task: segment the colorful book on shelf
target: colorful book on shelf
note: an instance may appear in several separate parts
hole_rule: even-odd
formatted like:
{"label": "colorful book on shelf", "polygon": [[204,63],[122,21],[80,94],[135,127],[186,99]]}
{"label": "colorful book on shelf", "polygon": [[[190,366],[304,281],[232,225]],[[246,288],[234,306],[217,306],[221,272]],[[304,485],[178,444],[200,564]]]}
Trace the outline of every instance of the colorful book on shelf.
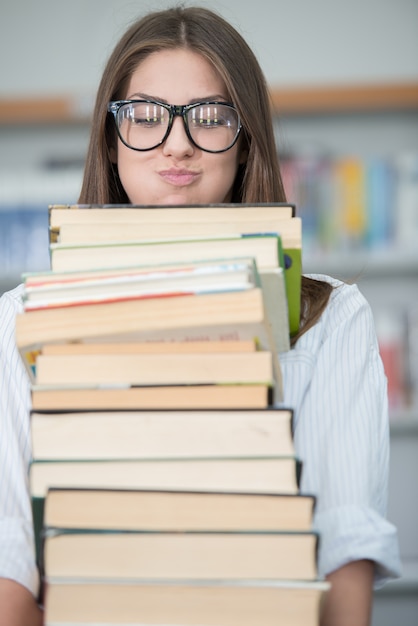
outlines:
{"label": "colorful book on shelf", "polygon": [[366,228],[364,245],[373,250],[383,250],[393,246],[395,231],[396,220],[399,212],[394,209],[395,188],[396,180],[396,174],[394,165],[391,159],[382,157],[371,157],[364,160],[365,176],[366,214]]}
{"label": "colorful book on shelf", "polygon": [[159,582],[143,581],[122,585],[118,582],[90,583],[65,582],[48,579],[46,588],[45,621],[46,626],[66,626],[71,623],[75,626],[94,626],[104,624],[136,623],[140,613],[142,623],[164,626],[170,624],[177,626],[253,626],[260,623],[260,615],[264,626],[277,626],[278,620],[287,626],[319,626],[321,603],[330,586],[326,581],[292,581],[286,580],[264,581],[223,580],[202,582],[186,581],[173,581]]}
{"label": "colorful book on shelf", "polygon": [[50,205],[49,216],[51,239],[52,245],[60,240],[62,228],[62,243],[106,243],[118,241],[132,242],[134,233],[142,239],[181,238],[217,237],[241,234],[278,233],[282,241],[286,271],[286,290],[288,302],[290,333],[295,334],[299,328],[301,277],[302,267],[301,250],[302,230],[300,218],[295,217],[295,205],[286,205],[274,204],[238,205],[219,205],[184,207],[153,207],[117,205]]}
{"label": "colorful book on shelf", "polygon": [[47,577],[85,581],[111,580],[125,582],[137,580],[187,580],[204,581],[208,580],[249,579],[272,580],[276,579],[299,580],[315,580],[317,576],[316,560],[318,536],[314,531],[294,532],[199,532],[139,531],[121,532],[114,529],[107,531],[99,530],[51,529],[45,528],[43,540],[43,569]]}
{"label": "colorful book on shelf", "polygon": [[366,171],[364,162],[360,158],[350,157],[343,157],[335,161],[333,168],[334,172],[336,195],[336,203],[338,208],[339,224],[341,230],[343,234],[343,244],[349,248],[357,248],[364,244],[367,231],[367,192]]}
{"label": "colorful book on shelf", "polygon": [[117,460],[208,458],[253,458],[295,455],[292,433],[293,412],[288,409],[272,408],[259,410],[209,410],[125,411],[31,412],[32,457],[34,461]]}

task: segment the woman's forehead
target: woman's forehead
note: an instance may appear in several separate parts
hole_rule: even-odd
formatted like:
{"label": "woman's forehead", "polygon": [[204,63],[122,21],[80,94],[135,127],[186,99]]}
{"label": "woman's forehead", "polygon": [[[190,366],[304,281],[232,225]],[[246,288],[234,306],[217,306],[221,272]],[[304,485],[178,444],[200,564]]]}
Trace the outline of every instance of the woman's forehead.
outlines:
{"label": "woman's forehead", "polygon": [[228,91],[224,82],[216,68],[201,54],[187,48],[177,48],[153,52],[139,62],[128,83],[127,92],[124,97],[131,99],[147,96],[174,104],[184,104],[202,99],[227,99]]}

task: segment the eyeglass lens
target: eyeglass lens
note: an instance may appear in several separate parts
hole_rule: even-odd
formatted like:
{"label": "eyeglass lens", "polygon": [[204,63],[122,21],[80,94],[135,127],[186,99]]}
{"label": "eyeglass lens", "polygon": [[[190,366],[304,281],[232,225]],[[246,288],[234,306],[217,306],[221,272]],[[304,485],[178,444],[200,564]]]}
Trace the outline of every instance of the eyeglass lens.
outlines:
{"label": "eyeglass lens", "polygon": [[[194,143],[203,150],[214,151],[224,151],[233,145],[239,131],[239,117],[235,109],[230,106],[222,104],[205,103],[196,105],[186,110],[186,123],[191,137]],[[164,140],[170,124],[170,110],[159,104],[147,102],[135,102],[122,105],[118,111],[117,120],[119,132],[123,141],[129,146],[135,149],[146,150],[157,146]]]}

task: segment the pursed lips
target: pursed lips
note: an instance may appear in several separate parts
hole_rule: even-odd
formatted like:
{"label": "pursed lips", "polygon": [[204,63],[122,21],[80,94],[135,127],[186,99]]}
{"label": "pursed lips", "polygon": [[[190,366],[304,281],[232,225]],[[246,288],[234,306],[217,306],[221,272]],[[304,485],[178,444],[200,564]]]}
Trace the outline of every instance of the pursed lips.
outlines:
{"label": "pursed lips", "polygon": [[186,186],[194,182],[198,178],[199,174],[198,172],[194,172],[187,169],[170,168],[169,170],[163,170],[159,172],[159,174],[163,180],[175,186]]}

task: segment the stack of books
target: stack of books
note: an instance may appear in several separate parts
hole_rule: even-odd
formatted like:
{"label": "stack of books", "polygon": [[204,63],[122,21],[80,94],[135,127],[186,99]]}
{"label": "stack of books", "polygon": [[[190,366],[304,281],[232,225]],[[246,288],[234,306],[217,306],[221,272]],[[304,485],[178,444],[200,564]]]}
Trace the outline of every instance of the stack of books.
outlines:
{"label": "stack of books", "polygon": [[47,575],[45,624],[170,624],[194,626],[198,624],[230,626],[249,625],[318,626],[321,600],[328,586],[316,579],[315,555],[317,538],[310,528],[314,499],[308,496],[279,494],[178,491],[49,489],[45,512],[44,569]]}
{"label": "stack of books", "polygon": [[[286,295],[288,302],[290,334],[297,332],[300,314],[300,299],[302,244],[302,220],[295,215],[295,206],[279,204],[237,205],[225,205],[167,207],[101,206],[83,205],[83,209],[78,205],[61,205],[51,206],[49,216],[52,267],[56,269],[104,267],[118,262],[126,263],[145,264],[150,261],[160,263],[167,257],[171,262],[195,261],[199,258],[213,259],[241,257],[248,254],[256,259],[262,282],[268,296],[271,290],[272,277],[282,266],[286,268]],[[282,249],[278,249],[273,239],[278,234]]]}
{"label": "stack of books", "polygon": [[294,216],[294,208],[282,205],[238,206],[184,207],[50,207],[51,272],[25,275],[25,311],[17,317],[16,341],[32,379],[32,408],[31,421],[33,452],[30,480],[38,554],[45,588],[45,625],[142,623],[187,625],[284,624],[288,626],[319,624],[319,603],[328,586],[317,579],[316,556],[318,538],[311,527],[315,497],[299,494],[301,465],[293,447],[293,410],[274,406],[281,399],[280,352],[288,349],[299,318],[301,269],[300,220]]}

